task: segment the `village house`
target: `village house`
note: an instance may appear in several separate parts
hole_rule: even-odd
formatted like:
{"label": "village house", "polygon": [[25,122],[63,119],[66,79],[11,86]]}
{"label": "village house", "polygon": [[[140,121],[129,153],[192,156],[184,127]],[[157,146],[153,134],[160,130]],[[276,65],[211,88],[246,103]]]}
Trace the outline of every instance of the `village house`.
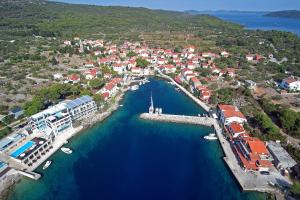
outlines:
{"label": "village house", "polygon": [[221,121],[224,125],[227,125],[233,122],[237,122],[242,124],[246,122],[247,122],[247,120],[243,113],[238,110],[236,106],[230,105],[218,104],[217,108],[217,112]]}
{"label": "village house", "polygon": [[142,74],[142,69],[139,67],[132,67],[131,70],[132,73],[138,75]]}
{"label": "village house", "polygon": [[295,77],[289,77],[287,78],[282,80],[281,84],[280,82],[280,86],[283,90],[284,89],[292,91],[300,91],[300,79]]}
{"label": "village house", "polygon": [[53,79],[55,80],[59,80],[63,78],[63,75],[60,73],[57,73],[53,74]]}
{"label": "village house", "polygon": [[173,65],[163,65],[160,67],[162,71],[168,74],[169,73],[175,73],[176,71],[176,67]]}
{"label": "village house", "polygon": [[233,68],[227,68],[225,74],[227,76],[231,77],[235,77],[235,69]]}
{"label": "village house", "polygon": [[76,74],[73,74],[69,76],[67,82],[75,84],[75,83],[79,83],[80,81],[80,76]]}
{"label": "village house", "polygon": [[234,149],[239,161],[241,165],[245,171],[264,171],[268,172],[270,167],[273,166],[271,162],[272,158],[266,146],[260,139],[252,137],[238,137],[240,138],[234,142],[233,149]]}
{"label": "village house", "polygon": [[243,134],[247,133],[246,132],[243,125],[237,122],[233,122],[231,123],[226,126],[228,131],[231,135],[233,138],[237,138],[239,135]]}
{"label": "village house", "polygon": [[227,58],[227,56],[228,58],[230,54],[226,51],[221,51],[220,55],[223,57]]}
{"label": "village house", "polygon": [[251,80],[245,80],[245,84],[247,88],[251,89],[255,89],[256,87],[256,82],[255,82]]}
{"label": "village house", "polygon": [[84,65],[84,67],[89,68],[94,68],[94,63],[91,61],[87,61]]}
{"label": "village house", "polygon": [[208,86],[197,86],[197,90],[199,91],[199,99],[203,100],[204,101],[209,101],[209,100],[211,96],[211,91],[206,87]]}
{"label": "village house", "polygon": [[194,89],[195,89],[199,86],[201,86],[201,84],[200,80],[196,77],[192,77],[190,80],[190,82],[193,90]]}
{"label": "village house", "polygon": [[125,72],[126,68],[126,66],[122,64],[116,63],[114,63],[112,67],[113,71],[117,72],[119,74],[123,74]]}
{"label": "village house", "polygon": [[99,72],[95,67],[94,69],[90,69],[84,72],[85,79],[90,80],[96,78],[98,77],[96,76],[100,73]]}

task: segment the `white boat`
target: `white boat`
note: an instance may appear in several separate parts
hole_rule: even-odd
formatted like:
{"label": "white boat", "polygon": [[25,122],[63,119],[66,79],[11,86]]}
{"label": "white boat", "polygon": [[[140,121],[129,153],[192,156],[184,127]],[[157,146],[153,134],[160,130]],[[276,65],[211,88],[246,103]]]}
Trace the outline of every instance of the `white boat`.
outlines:
{"label": "white boat", "polygon": [[215,133],[210,133],[209,135],[205,136],[204,135],[204,139],[209,140],[215,140],[219,139],[217,138]]}
{"label": "white boat", "polygon": [[62,151],[67,154],[71,154],[72,152],[72,150],[70,148],[62,147],[61,150]]}
{"label": "white boat", "polygon": [[51,164],[53,162],[49,160],[50,161],[46,161],[45,165],[43,166],[43,170],[47,169]]}
{"label": "white boat", "polygon": [[121,107],[123,107],[123,104],[120,104],[122,105],[118,105]]}
{"label": "white boat", "polygon": [[134,91],[139,89],[139,85],[133,85],[135,86],[131,86],[131,90]]}

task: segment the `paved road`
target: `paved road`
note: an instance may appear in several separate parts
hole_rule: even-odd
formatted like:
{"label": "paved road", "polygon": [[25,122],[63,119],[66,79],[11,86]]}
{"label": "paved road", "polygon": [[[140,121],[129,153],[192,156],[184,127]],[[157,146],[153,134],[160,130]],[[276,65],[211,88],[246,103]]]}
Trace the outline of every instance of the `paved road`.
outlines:
{"label": "paved road", "polygon": [[30,75],[26,75],[26,78],[34,81],[38,83],[38,84],[43,82],[47,82],[51,80],[47,79],[40,78],[32,77],[32,74],[28,74]]}

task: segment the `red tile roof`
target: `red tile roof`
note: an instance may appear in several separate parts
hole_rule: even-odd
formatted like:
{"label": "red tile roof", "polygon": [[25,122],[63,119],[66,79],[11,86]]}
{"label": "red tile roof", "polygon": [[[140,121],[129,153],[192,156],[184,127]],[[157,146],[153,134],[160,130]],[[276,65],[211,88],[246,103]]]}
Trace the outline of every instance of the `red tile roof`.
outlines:
{"label": "red tile roof", "polygon": [[244,139],[247,143],[251,151],[252,152],[254,153],[268,155],[269,153],[269,151],[267,149],[265,144],[261,140],[257,138],[249,137]]}

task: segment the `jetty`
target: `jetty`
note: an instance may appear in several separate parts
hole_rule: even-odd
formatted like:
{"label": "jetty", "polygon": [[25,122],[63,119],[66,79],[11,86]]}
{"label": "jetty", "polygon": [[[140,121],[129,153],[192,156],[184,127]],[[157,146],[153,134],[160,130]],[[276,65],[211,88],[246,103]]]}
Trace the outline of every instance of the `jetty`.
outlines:
{"label": "jetty", "polygon": [[206,126],[210,127],[214,125],[215,121],[213,118],[207,117],[190,116],[182,115],[161,114],[149,113],[142,113],[140,116],[141,119],[156,121],[168,122],[179,123],[191,124],[198,125]]}

